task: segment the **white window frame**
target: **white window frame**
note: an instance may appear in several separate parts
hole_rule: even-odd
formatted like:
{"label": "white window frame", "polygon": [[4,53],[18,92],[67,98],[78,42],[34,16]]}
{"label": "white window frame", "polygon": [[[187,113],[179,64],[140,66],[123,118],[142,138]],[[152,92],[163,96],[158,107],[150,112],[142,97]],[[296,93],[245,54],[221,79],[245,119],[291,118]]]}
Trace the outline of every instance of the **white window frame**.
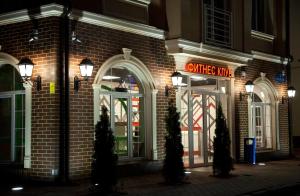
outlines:
{"label": "white window frame", "polygon": [[[258,152],[271,151],[281,150],[280,149],[280,144],[279,123],[279,101],[280,103],[279,95],[277,91],[274,87],[271,81],[269,80],[264,76],[258,78],[253,82],[254,84],[254,93],[258,95],[261,99],[264,104],[269,104],[270,108],[270,115],[271,117],[270,121],[270,125],[272,140],[271,138],[272,148],[258,149]],[[253,97],[248,95],[248,137],[254,137],[256,136],[254,128],[253,120],[254,116],[253,107]],[[262,94],[260,93],[264,93],[264,97],[260,96]]]}
{"label": "white window frame", "polygon": [[147,150],[145,155],[145,159],[150,160],[158,160],[157,139],[157,130],[156,101],[158,90],[154,87],[156,86],[153,78],[150,72],[145,64],[137,58],[131,55],[131,49],[123,48],[123,54],[115,55],[105,61],[101,66],[97,73],[93,84],[94,94],[94,125],[99,121],[99,103],[100,99],[99,99],[101,88],[101,82],[104,75],[111,67],[123,67],[134,73],[141,83],[143,87],[144,91],[144,102],[145,106],[144,110],[145,136],[145,147]]}

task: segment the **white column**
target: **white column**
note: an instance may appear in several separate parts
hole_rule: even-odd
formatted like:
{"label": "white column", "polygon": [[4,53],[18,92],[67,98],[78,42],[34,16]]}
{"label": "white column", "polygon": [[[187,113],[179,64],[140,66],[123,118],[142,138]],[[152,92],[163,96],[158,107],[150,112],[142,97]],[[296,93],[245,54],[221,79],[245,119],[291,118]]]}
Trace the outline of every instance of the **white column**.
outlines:
{"label": "white column", "polygon": [[252,109],[252,100],[251,95],[248,95],[247,101],[248,103],[248,137],[255,137],[255,132],[254,134],[253,129],[252,116],[253,118]]}
{"label": "white column", "polygon": [[157,160],[158,159],[157,144],[157,113],[157,108],[156,110],[157,102],[156,104],[158,90],[156,89],[155,88],[152,92],[152,135],[152,145],[153,160]]}
{"label": "white column", "polygon": [[31,168],[31,126],[32,108],[32,84],[27,82],[23,84],[23,85],[25,89],[25,144],[24,163],[24,168]]}
{"label": "white column", "polygon": [[275,119],[276,123],[276,149],[279,150],[280,150],[280,141],[279,126],[279,101],[276,101],[275,104],[275,117],[276,121]]}
{"label": "white column", "polygon": [[235,153],[234,153],[236,148],[240,148],[236,146],[236,139],[235,137],[236,133],[234,120],[235,118],[235,92],[234,83],[235,79],[233,78],[231,78],[230,81],[228,96],[229,94],[229,100],[226,94],[227,104],[228,102],[227,109],[227,113],[229,130],[231,134],[230,133],[231,145],[231,156],[235,158]]}
{"label": "white column", "polygon": [[94,102],[93,100],[94,106],[94,124],[95,126],[100,119],[99,117],[100,113],[99,108],[100,94],[100,90],[101,86],[97,84],[93,84],[93,90]]}

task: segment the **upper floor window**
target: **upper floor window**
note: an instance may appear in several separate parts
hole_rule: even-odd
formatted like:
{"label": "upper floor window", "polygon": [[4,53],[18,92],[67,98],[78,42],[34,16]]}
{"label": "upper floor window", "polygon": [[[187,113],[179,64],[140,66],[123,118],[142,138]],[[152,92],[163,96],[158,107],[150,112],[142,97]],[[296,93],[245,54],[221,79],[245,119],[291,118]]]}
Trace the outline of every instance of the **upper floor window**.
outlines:
{"label": "upper floor window", "polygon": [[273,14],[274,7],[273,0],[252,0],[252,30],[258,31],[261,32],[272,35],[273,33],[274,13]]}

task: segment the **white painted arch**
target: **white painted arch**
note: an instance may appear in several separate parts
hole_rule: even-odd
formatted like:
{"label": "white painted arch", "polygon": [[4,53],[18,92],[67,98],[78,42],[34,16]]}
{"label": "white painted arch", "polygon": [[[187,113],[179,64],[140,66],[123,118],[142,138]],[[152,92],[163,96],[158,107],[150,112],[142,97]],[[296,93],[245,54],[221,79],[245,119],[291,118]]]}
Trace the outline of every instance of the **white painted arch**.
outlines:
{"label": "white painted arch", "polygon": [[[110,68],[115,67],[120,67],[125,68],[134,74],[140,81],[144,91],[143,93],[145,102],[145,110],[144,115],[145,115],[146,149],[146,158],[148,159],[157,160],[157,129],[156,106],[156,98],[158,90],[156,88],[155,81],[152,76],[146,65],[142,61],[135,57],[130,54],[132,50],[128,49],[123,49],[124,54],[119,54],[111,57],[104,62],[101,66],[97,73],[93,84],[94,94],[94,125],[99,121],[100,110],[99,109],[99,100],[101,88],[101,82],[103,77]],[[129,55],[127,52],[129,51]]]}
{"label": "white painted arch", "polygon": [[[23,85],[25,89],[25,149],[24,164],[24,168],[31,168],[31,118],[32,112],[31,114],[32,108],[32,83],[30,82],[25,82],[27,83],[23,83]],[[13,66],[20,74],[19,69],[17,65],[19,61],[18,60],[18,59],[11,55],[6,53],[0,52],[0,67],[7,64]]]}
{"label": "white painted arch", "polygon": [[[272,142],[273,146],[272,144],[274,150],[280,150],[279,125],[279,101],[280,101],[278,92],[272,83],[268,78],[267,79],[263,73],[262,76],[254,80],[254,93],[258,95],[263,102],[268,103],[270,104],[271,108],[271,126],[272,134],[274,138]],[[252,103],[251,105],[252,101],[251,99],[247,101],[249,102],[248,103],[249,129],[250,130],[249,135],[250,137],[255,136],[254,129],[252,123]],[[261,92],[265,93],[264,94],[264,99],[261,95]]]}

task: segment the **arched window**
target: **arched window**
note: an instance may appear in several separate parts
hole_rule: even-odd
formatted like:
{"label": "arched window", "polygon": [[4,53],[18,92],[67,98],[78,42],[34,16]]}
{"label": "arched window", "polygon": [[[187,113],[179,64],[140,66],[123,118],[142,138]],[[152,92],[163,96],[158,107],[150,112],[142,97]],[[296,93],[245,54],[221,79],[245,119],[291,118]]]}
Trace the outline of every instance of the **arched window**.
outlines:
{"label": "arched window", "polygon": [[145,143],[144,110],[144,91],[140,81],[135,75],[135,74],[124,67],[114,66],[109,69],[102,78],[100,94],[100,106],[104,105],[109,109],[111,125],[116,141],[116,151],[119,157],[135,158],[138,157],[145,157]]}
{"label": "arched window", "polygon": [[25,90],[23,86],[22,79],[18,71],[11,65],[7,64],[2,64],[4,65],[0,65],[0,125],[0,162],[12,162],[23,163],[24,158],[25,142]]}
{"label": "arched window", "polygon": [[123,49],[123,50],[124,54],[115,55],[104,62],[98,71],[93,85],[94,91],[94,123],[96,124],[99,119],[100,111],[102,105],[107,106],[110,116],[110,120],[112,129],[116,138],[116,150],[121,160],[157,159],[157,150],[156,113],[156,97],[157,91],[154,85],[154,81],[148,69],[140,60],[124,51],[132,51],[129,49]]}

